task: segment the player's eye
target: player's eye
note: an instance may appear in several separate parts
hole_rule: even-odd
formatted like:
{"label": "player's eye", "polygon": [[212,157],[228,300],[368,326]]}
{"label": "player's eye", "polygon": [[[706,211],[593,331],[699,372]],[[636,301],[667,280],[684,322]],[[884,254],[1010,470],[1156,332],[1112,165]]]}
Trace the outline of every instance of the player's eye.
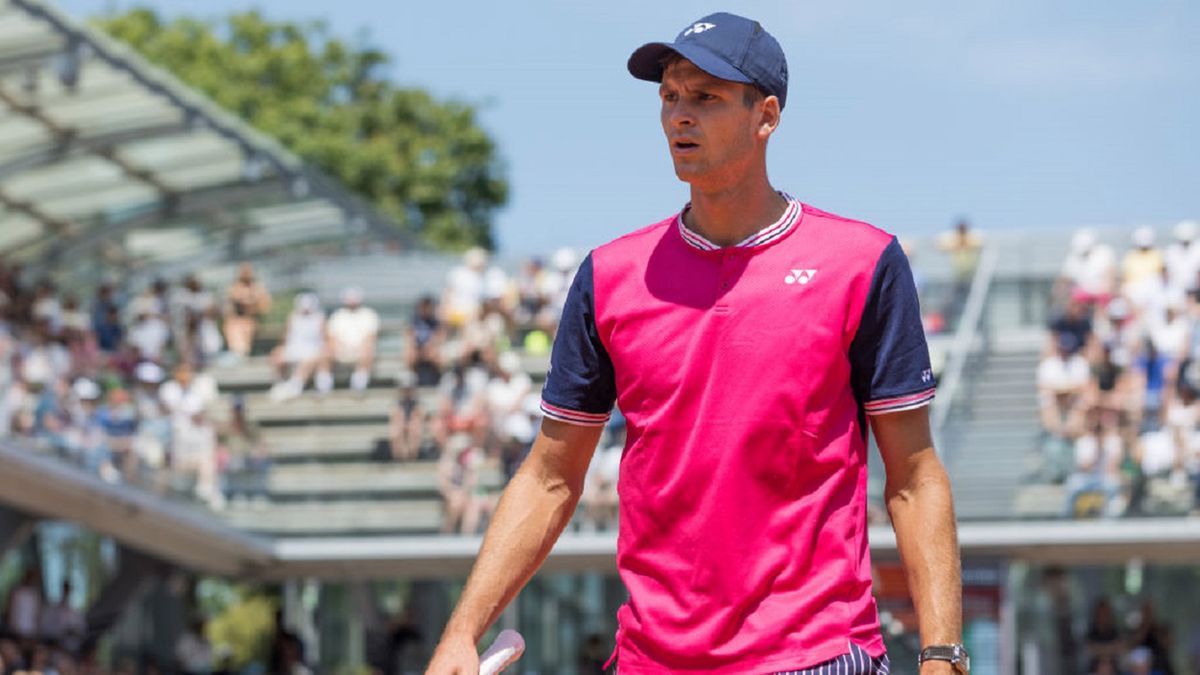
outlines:
{"label": "player's eye", "polygon": [[663,92],[661,95],[662,100],[665,102],[674,102],[678,99],[678,95],[673,92]]}
{"label": "player's eye", "polygon": [[716,100],[716,96],[710,93],[706,92],[697,92],[696,98],[701,101],[709,101]]}

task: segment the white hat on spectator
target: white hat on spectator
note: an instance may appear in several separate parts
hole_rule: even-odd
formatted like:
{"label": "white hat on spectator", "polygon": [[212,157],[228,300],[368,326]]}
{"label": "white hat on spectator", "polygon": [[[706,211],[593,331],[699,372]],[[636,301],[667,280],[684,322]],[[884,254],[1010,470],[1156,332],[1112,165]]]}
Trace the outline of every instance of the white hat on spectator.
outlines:
{"label": "white hat on spectator", "polygon": [[302,311],[315,311],[319,309],[320,305],[319,297],[314,293],[308,292],[298,294],[295,298],[295,307]]}
{"label": "white hat on spectator", "polygon": [[565,272],[572,270],[578,263],[578,255],[574,249],[567,247],[556,249],[551,258],[551,263],[557,270]]}
{"label": "white hat on spectator", "polygon": [[463,258],[464,264],[473,269],[482,269],[488,264],[488,254],[486,250],[480,247],[472,247],[465,252]]}
{"label": "white hat on spectator", "polygon": [[1174,229],[1174,235],[1177,240],[1183,242],[1192,242],[1200,233],[1200,224],[1193,220],[1186,220],[1177,224]]}
{"label": "white hat on spectator", "polygon": [[1085,253],[1095,245],[1097,240],[1094,230],[1087,228],[1082,228],[1075,232],[1071,241],[1071,251],[1075,254],[1081,254]]}
{"label": "white hat on spectator", "polygon": [[357,286],[351,286],[343,289],[341,295],[341,300],[343,304],[354,305],[363,303],[363,290]]}
{"label": "white hat on spectator", "polygon": [[148,384],[160,384],[165,378],[165,370],[160,366],[152,362],[145,361],[139,364],[135,369],[135,377],[140,382]]}
{"label": "white hat on spectator", "polygon": [[92,380],[85,378],[79,378],[72,384],[72,390],[75,396],[81,400],[97,400],[100,396],[101,390],[98,384]]}
{"label": "white hat on spectator", "polygon": [[1139,248],[1149,248],[1154,246],[1156,236],[1154,230],[1148,226],[1142,226],[1135,229],[1131,237],[1132,243]]}

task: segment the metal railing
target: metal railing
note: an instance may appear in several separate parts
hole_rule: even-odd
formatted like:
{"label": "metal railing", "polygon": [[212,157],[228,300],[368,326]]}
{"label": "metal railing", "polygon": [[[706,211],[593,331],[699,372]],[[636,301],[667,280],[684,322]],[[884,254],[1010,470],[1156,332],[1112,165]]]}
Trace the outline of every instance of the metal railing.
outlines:
{"label": "metal railing", "polygon": [[986,309],[999,258],[999,251],[995,246],[985,245],[973,277],[970,289],[964,304],[939,385],[938,395],[932,407],[931,425],[936,439],[943,434],[952,411],[963,396],[961,391],[967,366],[975,352],[986,354],[989,347],[989,333],[986,329]]}

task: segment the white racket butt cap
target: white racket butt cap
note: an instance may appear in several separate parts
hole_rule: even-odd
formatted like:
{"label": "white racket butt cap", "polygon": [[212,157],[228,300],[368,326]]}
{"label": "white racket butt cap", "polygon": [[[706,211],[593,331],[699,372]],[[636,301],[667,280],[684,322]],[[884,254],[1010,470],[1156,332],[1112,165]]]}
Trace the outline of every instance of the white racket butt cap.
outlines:
{"label": "white racket butt cap", "polygon": [[525,649],[525,642],[522,636],[516,631],[509,629],[505,629],[500,633],[480,658],[480,675],[497,675],[514,662],[522,655]]}

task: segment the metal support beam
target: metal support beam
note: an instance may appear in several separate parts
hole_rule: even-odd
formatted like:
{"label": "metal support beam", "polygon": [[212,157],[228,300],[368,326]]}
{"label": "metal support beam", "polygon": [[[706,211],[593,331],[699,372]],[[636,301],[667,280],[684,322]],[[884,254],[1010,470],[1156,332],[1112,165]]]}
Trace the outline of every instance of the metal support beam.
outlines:
{"label": "metal support beam", "polygon": [[95,154],[104,156],[115,151],[121,144],[138,141],[143,141],[186,133],[192,129],[192,125],[179,122],[141,127],[87,137],[73,137],[64,142],[59,138],[44,148],[10,160],[0,164],[0,180],[15,174],[53,164],[84,154]]}
{"label": "metal support beam", "polygon": [[52,235],[58,237],[70,236],[77,230],[71,222],[58,218],[46,213],[30,202],[16,199],[6,193],[0,187],[0,204],[10,210],[21,213],[40,223]]}
{"label": "metal support beam", "polygon": [[119,550],[119,566],[116,576],[102,589],[100,594],[86,612],[87,635],[86,642],[93,642],[117,624],[122,614],[138,597],[149,582],[166,576],[171,570],[171,566],[167,563],[127,547],[122,546]]}
{"label": "metal support beam", "polygon": [[[80,134],[80,130],[62,125],[44,114],[39,105],[23,103],[0,88],[0,101],[6,104],[15,111],[28,117],[40,124],[54,137],[56,146],[67,146]],[[116,166],[129,178],[149,185],[160,193],[164,202],[171,204],[175,199],[176,193],[159,179],[150,171],[133,165],[126,160],[118,156],[115,149],[111,148],[97,148],[95,154]]]}
{"label": "metal support beam", "polygon": [[10,551],[20,547],[30,536],[37,522],[36,518],[28,514],[0,505],[0,560]]}

